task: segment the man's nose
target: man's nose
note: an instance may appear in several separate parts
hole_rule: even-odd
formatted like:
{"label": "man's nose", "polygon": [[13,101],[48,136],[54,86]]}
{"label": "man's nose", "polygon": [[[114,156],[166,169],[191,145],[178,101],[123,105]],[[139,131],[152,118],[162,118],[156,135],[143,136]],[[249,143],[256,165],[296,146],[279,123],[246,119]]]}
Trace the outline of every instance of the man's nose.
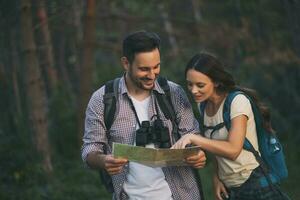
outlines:
{"label": "man's nose", "polygon": [[156,75],[156,71],[154,70],[149,70],[147,77],[147,78],[151,79],[155,79]]}

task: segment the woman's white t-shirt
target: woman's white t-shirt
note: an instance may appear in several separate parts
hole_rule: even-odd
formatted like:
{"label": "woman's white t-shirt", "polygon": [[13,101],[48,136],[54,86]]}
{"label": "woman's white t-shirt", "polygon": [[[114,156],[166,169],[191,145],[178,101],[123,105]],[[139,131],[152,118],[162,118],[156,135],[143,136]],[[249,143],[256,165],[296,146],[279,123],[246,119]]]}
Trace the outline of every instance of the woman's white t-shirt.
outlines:
{"label": "woman's white t-shirt", "polygon": [[[259,165],[254,156],[251,152],[250,152],[243,149],[237,159],[233,161],[224,157],[216,156],[218,167],[218,175],[220,180],[228,187],[238,187],[248,179],[252,171]],[[250,102],[244,95],[240,94],[233,99],[231,105],[231,109],[230,118],[232,119],[238,116],[243,115],[247,116],[248,120],[247,123],[246,136],[256,150],[258,150],[258,146],[256,128],[253,114]],[[208,116],[204,111],[204,125],[209,126],[214,126],[218,124],[223,122],[223,110],[225,99],[224,99],[217,112],[214,116]],[[211,136],[211,130],[207,130],[205,133],[205,137],[210,138],[216,140],[227,140],[228,136],[228,130],[224,127],[214,132]]]}

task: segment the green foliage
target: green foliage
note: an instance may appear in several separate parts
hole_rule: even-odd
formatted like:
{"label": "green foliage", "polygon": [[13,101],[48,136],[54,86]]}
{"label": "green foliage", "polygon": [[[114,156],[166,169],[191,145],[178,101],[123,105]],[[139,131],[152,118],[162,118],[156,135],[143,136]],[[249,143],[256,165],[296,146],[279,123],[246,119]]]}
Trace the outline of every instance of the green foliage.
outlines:
{"label": "green foliage", "polygon": [[44,174],[41,168],[37,165],[31,165],[24,171],[16,171],[12,176],[10,181],[8,178],[1,180],[5,184],[1,184],[0,189],[0,198],[3,200],[29,200],[33,199],[38,200],[46,200],[44,199],[59,200],[64,199],[69,200],[74,199],[78,200],[93,199],[111,199],[111,194],[107,193],[101,184],[99,176],[96,172],[93,172],[84,168],[82,163],[78,160],[71,160],[61,159],[56,162],[60,164],[54,166],[55,170],[52,177],[48,178],[44,177]]}
{"label": "green foliage", "polygon": [[111,195],[107,193],[101,184],[99,176],[97,172],[89,170],[84,168],[82,163],[78,160],[61,160],[59,165],[55,166],[56,170],[52,180],[48,186],[48,198],[54,200],[67,199],[71,200],[72,199],[84,200],[85,199],[111,199]]}
{"label": "green foliage", "polygon": [[298,147],[299,143],[290,145],[292,144],[288,141],[287,141],[283,144],[285,148],[285,153],[287,164],[288,169],[289,171],[289,175],[288,179],[287,179],[282,182],[282,186],[285,192],[290,195],[291,199],[297,200],[298,199],[300,194],[298,189],[299,187],[298,186],[300,178],[298,163],[300,163],[300,157],[299,159],[300,151]]}
{"label": "green foliage", "polygon": [[79,153],[78,144],[77,130],[76,107],[75,102],[73,98],[69,92],[61,86],[56,90],[55,90],[49,102],[49,135],[51,146],[56,147],[52,149],[55,156],[63,158],[67,158],[72,159],[77,158]]}
{"label": "green foliage", "polygon": [[123,71],[123,69],[121,65],[119,57],[117,55],[113,54],[114,56],[105,52],[99,52],[97,55],[96,61],[96,65],[95,72],[93,77],[94,81],[94,88],[95,90],[98,89],[108,81],[122,75]]}

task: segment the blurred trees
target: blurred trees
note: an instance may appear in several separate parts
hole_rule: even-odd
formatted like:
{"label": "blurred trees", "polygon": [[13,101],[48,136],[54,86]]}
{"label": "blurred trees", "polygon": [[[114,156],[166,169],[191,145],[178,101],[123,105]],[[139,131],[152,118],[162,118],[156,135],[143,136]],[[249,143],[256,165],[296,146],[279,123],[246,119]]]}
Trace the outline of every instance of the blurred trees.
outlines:
{"label": "blurred trees", "polygon": [[[39,0],[13,0],[0,2],[0,67],[0,128],[1,182],[6,183],[0,185],[0,199],[60,199],[64,198],[83,199],[109,197],[103,190],[96,174],[83,168],[80,158],[80,144],[78,140],[82,135],[84,112],[91,93],[107,81],[122,74],[119,59],[121,55],[121,45],[123,37],[131,31],[143,29],[157,32],[162,40],[162,74],[185,86],[183,74],[184,67],[188,59],[197,52],[205,50],[215,53],[221,58],[240,84],[257,89],[259,93],[272,109],[274,125],[286,148],[290,178],[283,185],[295,199],[300,194],[295,192],[299,177],[297,170],[300,136],[297,132],[299,122],[300,100],[300,48],[300,4],[297,0],[260,0],[246,1],[234,0],[222,2],[216,0],[150,1],[146,3],[141,1],[101,0],[68,0],[64,1],[56,0],[49,1]],[[205,186],[209,195],[211,187]],[[209,180],[209,176],[204,175],[204,179]],[[53,179],[47,177],[51,172]],[[205,169],[210,173],[210,168]]]}
{"label": "blurred trees", "polygon": [[32,22],[31,0],[25,0],[21,2],[21,13],[20,17],[21,29],[21,34],[22,50],[24,59],[25,73],[25,79],[27,98],[29,118],[32,123],[32,127],[34,135],[35,142],[37,150],[41,155],[42,165],[46,173],[50,175],[52,171],[52,166],[50,150],[48,138],[48,119],[46,115],[46,94],[45,89],[44,82],[41,76],[39,62],[36,53],[37,53],[34,38]]}
{"label": "blurred trees", "polygon": [[53,51],[53,47],[51,35],[49,28],[48,17],[45,2],[44,0],[38,0],[40,1],[36,1],[37,9],[36,7],[37,12],[38,24],[40,33],[40,37],[38,37],[39,39],[41,48],[39,52],[42,54],[40,58],[43,62],[41,62],[41,68],[45,70],[46,76],[46,82],[48,82],[49,90],[53,92],[56,89],[58,80],[57,74],[57,70],[55,66]]}
{"label": "blurred trees", "polygon": [[87,105],[92,92],[93,74],[94,65],[95,61],[94,57],[94,53],[96,38],[96,0],[87,0],[85,22],[84,32],[83,39],[82,60],[82,64],[80,65],[79,82],[79,89],[80,87],[78,99],[79,103],[78,116],[79,129],[78,127],[79,132],[78,137],[79,135],[79,144],[81,144],[84,128],[84,117],[85,109]]}

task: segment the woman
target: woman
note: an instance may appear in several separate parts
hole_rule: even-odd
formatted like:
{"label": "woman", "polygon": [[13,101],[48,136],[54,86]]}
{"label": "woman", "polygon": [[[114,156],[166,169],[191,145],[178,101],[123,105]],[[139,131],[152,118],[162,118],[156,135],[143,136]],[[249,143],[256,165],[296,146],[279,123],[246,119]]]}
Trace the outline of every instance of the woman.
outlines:
{"label": "woman", "polygon": [[[250,102],[248,98],[242,94],[238,94],[232,101],[230,114],[231,122],[231,127],[228,133],[225,126],[217,130],[212,131],[208,129],[204,131],[205,137],[198,135],[185,135],[171,148],[184,148],[187,144],[199,145],[204,149],[214,154],[216,159],[216,168],[213,179],[216,199],[220,200],[225,199],[252,200],[268,199],[273,200],[280,199],[289,199],[279,189],[277,185],[262,187],[258,184],[258,179],[264,175],[254,155],[250,152],[243,149],[243,145],[245,137],[250,141],[254,148],[258,151],[258,144],[254,117]],[[257,99],[254,92],[251,90],[237,87],[231,74],[225,71],[221,62],[211,55],[206,53],[202,53],[194,56],[188,63],[185,70],[185,74],[188,88],[197,104],[205,103],[203,115],[203,122],[205,127],[213,127],[223,122],[223,110],[224,102],[228,93],[234,90],[241,90],[253,99],[262,114],[264,126],[272,131],[270,124],[269,111]]]}

